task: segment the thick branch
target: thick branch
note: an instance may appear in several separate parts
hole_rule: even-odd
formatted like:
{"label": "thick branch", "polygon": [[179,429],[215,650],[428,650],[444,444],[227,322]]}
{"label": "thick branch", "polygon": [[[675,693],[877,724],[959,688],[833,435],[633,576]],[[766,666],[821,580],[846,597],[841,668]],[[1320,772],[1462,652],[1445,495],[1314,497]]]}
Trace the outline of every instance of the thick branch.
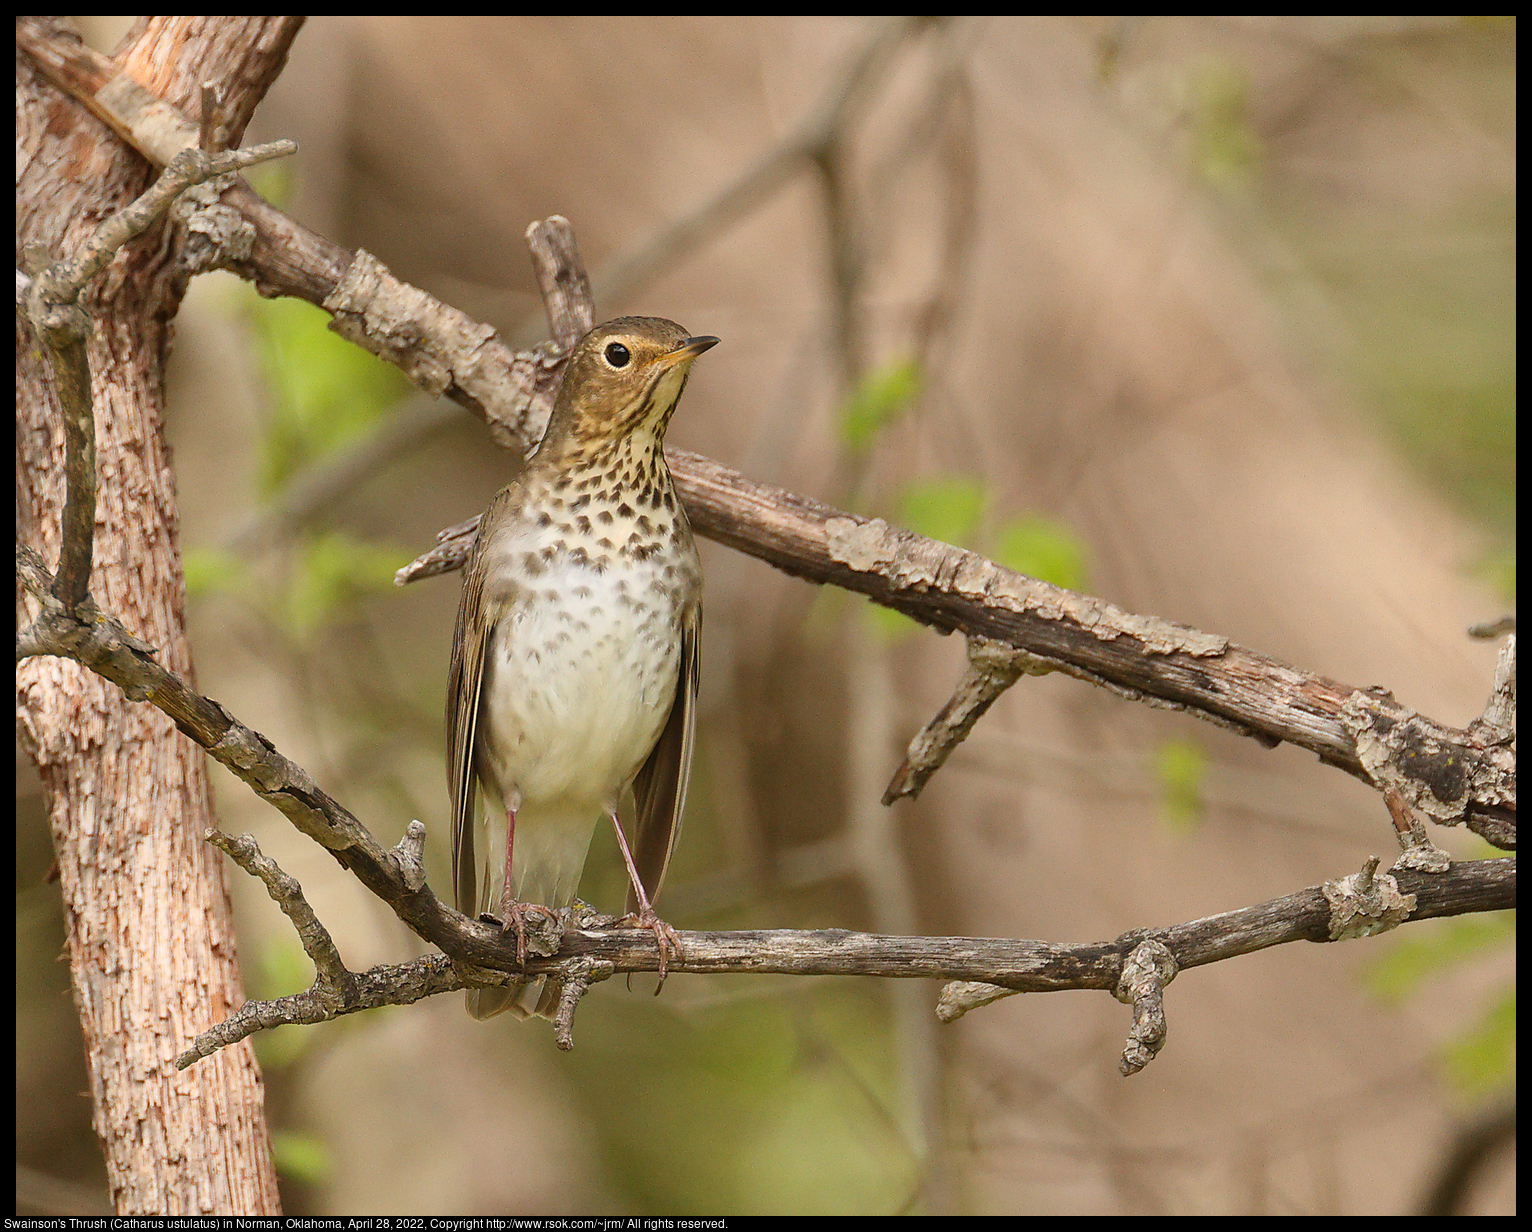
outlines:
{"label": "thick branch", "polygon": [[[1364,692],[1174,622],[1127,613],[1106,602],[1016,574],[978,556],[747,478],[709,458],[670,448],[666,457],[695,531],[808,580],[843,586],[943,631],[959,630],[1010,644],[1064,672],[1147,704],[1178,708],[1271,745],[1287,740],[1371,784],[1395,786],[1395,769],[1413,784],[1402,794],[1440,823],[1464,822],[1499,846],[1514,846],[1514,750],[1413,714],[1387,696]],[[540,437],[558,380],[563,354],[554,346],[513,353],[495,333],[396,279],[371,256],[333,247],[300,277],[290,277],[289,263],[328,243],[302,230],[246,191],[224,196],[275,242],[278,231],[291,233],[281,259],[258,242],[248,264],[259,286],[309,297],[338,265],[345,270],[319,299],[336,316],[335,329],[404,369],[422,388],[452,397],[489,422],[498,440],[524,454]],[[477,520],[452,528],[455,533],[399,577],[403,582],[461,566]],[[58,71],[62,85],[88,94],[98,110],[115,67],[86,58]],[[196,141],[196,126],[182,118],[179,131],[184,145]],[[134,139],[134,125],[119,116],[114,125]],[[560,274],[562,288],[578,290],[578,281]],[[1375,754],[1364,759],[1359,740]],[[163,157],[164,144],[146,152]]]}
{"label": "thick branch", "polygon": [[[1010,644],[1064,672],[1146,704],[1178,708],[1271,745],[1285,740],[1376,786],[1393,786],[1441,824],[1463,822],[1498,846],[1514,846],[1514,749],[1415,715],[1390,698],[1309,673],[1218,637],[1026,578],[978,556],[747,478],[700,455],[671,448],[666,457],[695,531],[806,579],[848,588],[943,631],[960,630]],[[516,354],[491,330],[398,281],[368,253],[351,254],[304,230],[240,186],[223,197],[247,216],[260,236],[243,270],[266,293],[294,293],[321,303],[336,316],[335,329],[404,369],[422,388],[453,398],[490,423],[497,440],[524,453],[539,439],[556,387],[563,354],[552,346]],[[196,141],[196,127],[132,84],[122,86],[112,62],[85,52],[64,58],[37,37],[23,44],[50,74],[153,158]],[[477,521],[464,524],[398,580],[406,581],[461,566]],[[132,115],[116,111],[124,97],[135,101]],[[160,122],[147,126],[135,117],[151,112]]]}
{"label": "thick branch", "polygon": [[[43,613],[26,632],[31,653],[66,654],[119,684],[130,697],[149,701],[350,869],[410,927],[463,966],[522,976],[558,972],[570,959],[590,959],[619,971],[658,971],[661,958],[652,934],[642,929],[569,930],[556,954],[517,963],[515,941],[496,925],[469,920],[439,901],[425,884],[419,853],[425,832],[417,821],[395,851],[384,851],[362,824],[264,739],[154,662],[149,651],[93,606],[71,614],[51,594],[52,579],[35,551],[18,548],[18,581],[42,603]],[[1108,943],[1070,944],[971,938],[888,937],[832,930],[681,933],[685,953],[668,964],[675,971],[877,976],[977,981],[1015,991],[1054,991],[1073,988],[1117,989],[1126,957],[1149,939],[1165,946],[1179,971],[1296,940],[1335,941],[1377,930],[1357,923],[1358,909],[1332,885],[1311,888],[1266,903],[1167,928],[1135,931]],[[1390,923],[1515,906],[1515,860],[1463,862],[1437,874],[1396,868],[1397,895],[1386,905]],[[375,973],[334,980],[290,1002],[295,1017],[283,1019],[274,1002],[254,1006],[223,1044],[280,1021],[315,1021],[389,1001],[390,981]],[[342,970],[325,933],[307,915],[299,894],[241,848],[240,852],[301,924],[322,972]],[[409,999],[465,986],[438,966],[407,965],[397,969]]]}
{"label": "thick branch", "polygon": [[[67,609],[52,595],[53,579],[40,558],[31,548],[17,547],[17,582],[37,599],[43,610],[18,642],[18,655],[51,654],[72,658],[116,684],[132,700],[150,702],[172,718],[177,727],[287,816],[298,828],[321,845],[397,912],[419,935],[445,949],[451,946],[451,918],[462,919],[436,899],[406,865],[385,849],[350,812],[323,792],[303,769],[288,760],[259,733],[239,722],[216,702],[196,692],[153,659],[153,650],[128,633],[117,620],[99,611],[88,596],[75,612]],[[477,926],[486,935],[495,930]]]}
{"label": "thick branch", "polygon": [[[941,630],[981,635],[1028,652],[1029,671],[1045,665],[1146,704],[1180,709],[1271,745],[1285,740],[1372,784],[1387,765],[1401,765],[1415,784],[1410,799],[1442,823],[1464,820],[1499,846],[1514,845],[1514,831],[1486,830],[1485,822],[1515,818],[1514,752],[1469,731],[1449,728],[1408,710],[1387,694],[1363,690],[1296,668],[1220,637],[1155,617],[1128,613],[1112,604],[1012,572],[976,554],[822,504],[808,497],[755,481],[702,456],[668,448],[671,471],[696,531],[810,581],[841,585]],[[475,518],[458,526],[429,556],[434,571],[460,567],[478,523]],[[1365,766],[1358,738],[1364,743],[1392,740],[1387,751],[1369,752]]]}
{"label": "thick branch", "polygon": [[[1135,930],[1110,941],[1074,944],[986,938],[889,936],[836,930],[680,931],[684,954],[667,962],[671,972],[942,979],[957,982],[944,993],[940,1017],[949,1022],[977,1005],[1019,992],[1104,990],[1135,1006],[1135,1023],[1126,1066],[1140,1069],[1165,1040],[1162,989],[1174,973],[1294,941],[1346,940],[1408,921],[1515,907],[1515,860],[1509,858],[1456,864],[1448,873],[1394,872],[1389,902],[1408,904],[1383,926],[1356,927],[1353,877],[1224,914],[1160,929]],[[333,983],[273,1001],[248,1002],[233,1017],[204,1033],[176,1062],[181,1068],[259,1030],[292,1023],[313,1023],[388,1004],[409,1004],[424,997],[489,982],[516,982],[545,973],[601,980],[614,973],[657,971],[658,953],[648,932],[629,928],[571,928],[556,955],[530,958],[518,968],[511,939],[493,964],[457,964],[439,955],[350,975],[343,993]]]}

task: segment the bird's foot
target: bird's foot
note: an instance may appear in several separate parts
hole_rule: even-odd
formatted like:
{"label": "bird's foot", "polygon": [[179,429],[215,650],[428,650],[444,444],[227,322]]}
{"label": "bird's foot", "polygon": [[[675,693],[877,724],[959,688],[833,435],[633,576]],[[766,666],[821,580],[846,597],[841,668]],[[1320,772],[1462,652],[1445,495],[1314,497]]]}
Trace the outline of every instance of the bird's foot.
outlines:
{"label": "bird's foot", "polygon": [[[562,934],[562,923],[557,912],[539,904],[521,902],[507,896],[501,899],[499,918],[491,917],[498,924],[503,932],[515,931],[517,940],[517,962],[524,966],[526,962],[529,925],[537,941],[551,942],[552,938],[545,937],[551,926]],[[557,942],[552,942],[553,948],[545,951],[542,945],[535,946],[534,950],[544,956],[557,951]]]}
{"label": "bird's foot", "polygon": [[656,990],[656,996],[663,986],[667,972],[667,961],[673,955],[677,959],[684,958],[684,950],[678,933],[672,926],[658,917],[650,905],[644,904],[638,912],[625,915],[615,922],[617,927],[644,929],[653,932],[659,949],[658,984]]}

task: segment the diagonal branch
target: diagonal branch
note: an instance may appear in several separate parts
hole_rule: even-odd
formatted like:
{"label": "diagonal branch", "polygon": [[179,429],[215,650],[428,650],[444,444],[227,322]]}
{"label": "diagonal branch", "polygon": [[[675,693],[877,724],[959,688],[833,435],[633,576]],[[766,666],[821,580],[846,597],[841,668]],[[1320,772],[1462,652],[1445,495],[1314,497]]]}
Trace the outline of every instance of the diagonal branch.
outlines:
{"label": "diagonal branch", "polygon": [[[203,1034],[177,1062],[184,1065],[266,1027],[293,1022],[316,1022],[384,1004],[399,1004],[474,984],[514,981],[530,975],[576,971],[568,964],[590,959],[586,980],[617,971],[658,971],[661,954],[647,930],[571,928],[554,953],[517,962],[515,940],[496,925],[469,920],[438,900],[426,884],[420,854],[425,828],[415,821],[397,848],[386,852],[359,821],[262,737],[153,661],[152,653],[87,598],[78,611],[67,610],[52,593],[53,579],[34,550],[17,547],[17,580],[40,604],[43,612],[21,636],[22,654],[56,654],[74,659],[170,715],[177,726],[323,846],[419,935],[446,955],[357,974],[348,972],[294,884],[241,840],[218,843],[264,879],[297,926],[322,978],[306,993],[274,1002],[249,1002],[231,1019]],[[1123,981],[1127,963],[1147,940],[1164,948],[1170,969],[1182,970],[1297,940],[1330,941],[1368,935],[1403,922],[1515,906],[1515,859],[1463,862],[1435,874],[1397,866],[1388,877],[1374,879],[1375,857],[1363,874],[1243,909],[1162,929],[1138,930],[1106,943],[1067,944],[970,938],[890,937],[831,930],[682,933],[684,955],[668,964],[677,972],[937,978],[960,981],[943,998],[946,1019],[1011,992],[1104,989],[1133,1001],[1136,1023],[1125,1064],[1143,1065],[1163,1041],[1162,984],[1145,984],[1157,964]],[[569,1041],[567,1014],[561,1024],[561,1047]]]}
{"label": "diagonal branch", "polygon": [[[589,303],[619,304],[673,263],[693,253],[765,201],[803,170],[863,96],[868,75],[887,63],[890,53],[918,22],[903,18],[889,20],[868,42],[801,125],[769,149],[737,177],[691,211],[669,221],[594,272],[589,279]],[[456,419],[456,410],[440,402],[417,397],[362,435],[297,476],[267,507],[257,511],[226,537],[225,544],[233,551],[248,552],[269,537],[290,532],[332,502],[335,494],[346,490]],[[528,314],[512,331],[509,341],[517,349],[528,347],[542,335],[544,312]],[[536,259],[540,278],[545,273],[541,256]],[[550,327],[550,336],[557,342],[559,329]]]}
{"label": "diagonal branch", "polygon": [[[1393,786],[1440,824],[1465,824],[1495,845],[1514,847],[1514,747],[1496,742],[1482,729],[1459,730],[1420,716],[1386,695],[1306,672],[1213,634],[1142,615],[1014,573],[976,555],[748,478],[712,460],[678,449],[665,451],[679,492],[695,531],[807,580],[852,589],[944,632],[956,630],[1010,644],[1063,672],[1143,703],[1177,709],[1271,745],[1287,740],[1374,786]],[[289,220],[241,183],[222,197],[245,216],[257,233],[250,257],[234,267],[268,293],[295,294],[322,304],[335,316],[334,329],[403,369],[421,388],[453,398],[485,420],[498,441],[525,454],[541,434],[557,384],[563,354],[551,345],[515,353],[490,329],[398,280],[366,252],[351,253]],[[20,35],[18,41],[43,69],[152,157],[163,159],[197,140],[196,127],[143,91],[114,87],[116,66],[92,53],[61,54],[45,39]],[[477,521],[461,524],[400,581],[460,567]],[[123,98],[160,120],[151,140],[137,114],[121,111]],[[575,259],[571,243],[559,260]]]}
{"label": "diagonal branch", "polygon": [[[1270,744],[1287,738],[1444,822],[1514,821],[1514,759],[1507,700],[1514,696],[1513,650],[1503,661],[1487,720],[1465,732],[1445,727],[1405,709],[1382,691],[1359,690],[1296,670],[1224,639],[1027,579],[974,555],[746,478],[706,459],[677,450],[668,456],[697,530],[798,576],[851,588],[940,629],[993,639],[1027,653],[1026,670],[1059,670],[1146,703],[1179,707]],[[182,729],[328,850],[445,957],[351,974],[290,879],[235,840],[218,844],[263,879],[300,928],[320,975],[310,994],[248,1006],[200,1039],[185,1061],[280,1021],[312,1021],[474,984],[570,972],[577,990],[561,1010],[560,1045],[568,1043],[568,1011],[588,983],[617,970],[656,970],[662,958],[647,932],[573,928],[556,953],[519,964],[501,929],[468,920],[439,901],[424,883],[419,822],[392,852],[269,742],[154,662],[151,651],[91,603],[83,578],[62,588],[34,552],[18,548],[18,578],[42,609],[18,639],[18,655],[61,654],[76,659],[172,716]],[[959,938],[882,937],[838,932],[689,933],[676,970],[960,979],[948,1009],[993,998],[994,992],[1102,988],[1135,1006],[1125,1071],[1142,1067],[1164,1042],[1163,989],[1177,971],[1294,940],[1330,941],[1375,933],[1405,920],[1514,906],[1514,860],[1479,861],[1429,873],[1400,866],[1380,877],[1375,858],[1359,875],[1224,915],[1080,946]],[[539,437],[565,348],[594,319],[590,291],[567,223],[556,216],[528,230],[556,341],[530,352],[513,352],[489,329],[399,281],[367,253],[351,254],[301,229],[238,184],[225,194],[262,237],[243,266],[262,287],[314,298],[333,314],[337,331],[403,368],[421,388],[453,397],[483,417],[504,444],[525,451]],[[138,87],[114,90],[111,65],[88,92],[94,110],[162,162],[174,146],[212,139]],[[968,723],[1013,673],[1003,658],[983,668]],[[432,572],[455,568],[474,524],[445,531]],[[90,57],[52,58],[53,72],[80,85],[95,69]]]}

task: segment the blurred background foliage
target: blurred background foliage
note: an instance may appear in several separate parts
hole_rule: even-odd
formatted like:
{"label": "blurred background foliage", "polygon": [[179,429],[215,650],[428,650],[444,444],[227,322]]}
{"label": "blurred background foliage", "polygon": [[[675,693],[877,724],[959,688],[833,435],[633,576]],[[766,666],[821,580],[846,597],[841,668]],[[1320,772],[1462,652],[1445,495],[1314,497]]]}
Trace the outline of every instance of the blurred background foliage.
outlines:
{"label": "blurred background foliage", "polygon": [[[728,299],[729,271],[782,261],[782,224],[720,258],[719,284],[660,276],[651,298],[608,306],[725,319],[717,362],[749,373],[751,403],[716,411],[700,366],[676,430],[743,470],[960,546],[1067,589],[1126,588],[1119,549],[1068,500],[1010,481],[1011,420],[987,428],[951,373],[974,342],[973,235],[989,224],[971,162],[1027,107],[1067,128],[1071,107],[1103,109],[1254,274],[1286,349],[1327,403],[1356,405],[1413,476],[1473,527],[1457,571],[1515,602],[1514,21],[1510,19],[1079,19],[941,20],[908,28],[909,61],[879,67],[890,98],[906,99],[934,81],[929,107],[846,115],[841,142],[791,201],[807,222],[806,344],[757,378],[754,352],[788,337],[782,304]],[[1068,1113],[1068,1129],[993,1128],[983,1109],[1050,1104],[1054,1096],[1013,1094],[1014,1073],[959,1058],[953,1035],[928,1036],[929,996],[908,1012],[893,982],[675,977],[657,1002],[646,980],[598,986],[580,1009],[574,1054],[558,1059],[534,1026],[468,1023],[455,1003],[393,1011],[260,1038],[287,1213],[446,1211],[836,1214],[1013,1210],[1094,1210],[1209,1210],[1169,1181],[1112,1164],[1101,1197],[1071,1197],[1073,1134],[1111,1112]],[[426,818],[443,884],[440,703],[455,581],[391,592],[392,572],[503,483],[508,463],[465,418],[409,438],[388,465],[276,531],[261,512],[419,407],[399,372],[339,339],[313,307],[228,286],[195,303],[217,326],[182,320],[184,389],[209,380],[249,413],[209,429],[215,408],[171,397],[185,508],[187,584],[199,667],[223,699],[393,842],[382,819]],[[924,930],[1014,926],[981,913],[931,846],[939,804],[885,823],[911,868],[884,880],[856,857],[856,733],[889,722],[902,743],[939,699],[959,649],[891,611],[788,585],[748,590],[733,559],[711,553],[704,713],[686,827],[662,910],[681,927],[876,927],[907,896]],[[453,242],[483,244],[494,185],[525,183],[517,223],[563,207],[579,166],[548,168],[540,142],[565,142],[617,185],[606,215],[575,217],[592,268],[750,163],[753,147],[699,139],[684,191],[627,173],[621,139],[596,127],[546,135],[520,115],[529,93],[496,100],[474,40],[531,56],[522,90],[588,88],[591,116],[618,114],[586,61],[594,26],[576,21],[312,24],[299,38],[352,57],[338,101],[316,62],[296,55],[263,123],[291,121],[294,100],[329,99],[328,123],[274,187],[334,239],[378,251],[399,273],[512,334],[540,311],[507,231],[494,260],[465,258]],[[37,1206],[97,1209],[101,1184],[69,1002],[40,807],[23,792],[18,831],[18,1161]],[[1293,805],[1196,726],[1152,730],[1127,754],[1072,687],[1090,739],[999,755],[1143,804],[1187,860],[1214,858],[1220,817],[1271,819]],[[730,108],[803,109],[878,30],[862,22],[781,19],[696,31],[664,23],[658,63],[704,76]],[[1513,922],[1473,917],[1413,926],[1374,949],[1352,982],[1397,1016],[1514,945]],[[1459,1109],[1499,1097],[1514,1080],[1515,994],[1502,966],[1462,997],[1466,1018],[1422,1033]],[[348,920],[351,965],[401,959],[414,940],[272,822],[233,780],[218,780],[226,828],[256,828],[333,924]],[[1001,36],[1081,47],[1079,85],[972,109],[986,39]],[[270,997],[305,985],[307,962],[260,893],[236,882],[248,993]],[[428,41],[428,63],[462,66],[453,133],[496,161],[486,184],[440,175],[443,139],[398,47]],[[1005,1045],[1065,1074],[1110,1069],[1125,1021],[1105,1009],[1106,1024]],[[622,898],[622,873],[608,836],[597,836],[581,895],[608,907]],[[1280,1199],[1251,1181],[1251,1209],[1364,1210],[1331,1186]],[[676,119],[657,83],[632,75],[611,87],[654,125]],[[944,775],[984,776],[985,748],[1025,726],[997,720]],[[386,123],[359,82],[367,72],[413,99]],[[901,248],[903,218],[936,238],[935,278]],[[817,251],[837,201],[858,260]],[[1196,916],[1201,906],[1155,904],[1163,918],[1110,915],[1120,929]],[[387,1120],[402,1123],[411,1164],[381,1159]],[[1032,920],[1043,936],[1085,941],[1093,924]],[[1005,363],[1070,346],[1042,328]],[[381,1086],[400,1067],[424,1071],[422,1091]],[[1225,1142],[1193,1141],[1189,1156],[1221,1160]],[[919,697],[888,720],[875,698]],[[122,27],[101,24],[87,34],[107,50]],[[1216,1139],[1222,1122],[1204,1107],[1191,1115]],[[767,65],[730,88],[731,64]],[[1103,1129],[1105,1156],[1130,1149]],[[976,1057],[1001,1046],[964,1035]]]}

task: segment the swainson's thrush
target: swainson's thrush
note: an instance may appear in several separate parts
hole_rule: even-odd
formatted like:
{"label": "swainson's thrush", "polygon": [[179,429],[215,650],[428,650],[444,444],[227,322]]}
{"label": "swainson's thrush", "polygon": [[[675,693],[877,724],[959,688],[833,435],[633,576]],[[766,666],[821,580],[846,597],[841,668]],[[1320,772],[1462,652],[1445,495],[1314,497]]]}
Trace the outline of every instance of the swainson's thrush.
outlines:
{"label": "swainson's thrush", "polygon": [[[525,910],[530,903],[556,910],[569,906],[576,893],[596,821],[610,816],[629,872],[629,923],[654,931],[664,960],[681,949],[675,933],[652,910],[680,828],[692,751],[701,611],[701,572],[695,544],[663,456],[662,439],[695,357],[717,343],[661,318],[623,317],[596,327],[575,344],[544,439],[524,470],[499,492],[482,518],[464,573],[447,690],[447,761],[454,829],[456,907],[468,915],[491,912],[518,935],[518,957],[525,961]],[[467,1009],[480,1019],[510,1008],[520,1017],[554,1015],[560,990],[541,978],[523,986],[470,989]],[[630,848],[617,817],[618,799],[631,784],[636,802],[636,834]],[[475,808],[479,785],[488,797],[484,809]]]}

